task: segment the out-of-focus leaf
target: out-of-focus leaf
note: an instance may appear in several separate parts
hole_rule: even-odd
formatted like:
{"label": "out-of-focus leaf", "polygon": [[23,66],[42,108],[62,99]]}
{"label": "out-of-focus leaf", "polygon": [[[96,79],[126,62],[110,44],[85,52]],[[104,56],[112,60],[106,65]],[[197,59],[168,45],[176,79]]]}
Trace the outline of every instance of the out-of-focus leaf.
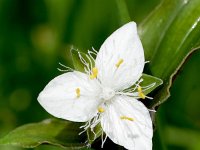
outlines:
{"label": "out-of-focus leaf", "polygon": [[38,146],[42,144],[48,144],[70,149],[72,148],[74,149],[78,149],[85,148],[86,146],[85,142],[87,138],[86,134],[78,135],[82,131],[79,127],[83,124],[79,123],[74,123],[72,122],[55,119],[48,119],[38,123],[27,124],[17,128],[4,137],[0,139],[0,144],[7,145],[14,145],[26,148],[33,148]]}
{"label": "out-of-focus leaf", "polygon": [[[200,147],[199,138],[200,140],[200,134],[199,130],[192,130],[187,128],[183,128],[171,126],[170,126],[166,128],[166,136],[167,142],[171,144],[172,145],[177,145],[181,147],[181,146],[186,148],[189,149],[194,150],[198,150]],[[190,142],[188,142],[188,139],[190,139]],[[178,137],[180,138],[177,138]]]}
{"label": "out-of-focus leaf", "polygon": [[64,31],[66,24],[66,18],[67,20],[69,16],[71,12],[70,12],[72,7],[74,6],[75,2],[76,1],[71,1],[61,0],[57,1],[51,0],[44,0],[48,12],[49,22],[54,29],[55,29],[59,39],[63,36]]}
{"label": "out-of-focus leaf", "polygon": [[158,128],[157,130],[155,130],[153,137],[153,150],[166,150],[166,146],[164,144],[161,140],[162,140],[162,136],[161,138],[160,136]]}
{"label": "out-of-focus leaf", "polygon": [[186,59],[190,55],[195,48],[195,51],[200,44],[199,36],[200,34],[200,23],[199,25],[200,17],[200,0],[177,0],[173,1],[169,0],[164,0],[151,14],[139,27],[139,33],[142,40],[143,45],[145,49],[145,55],[147,60],[150,60],[149,69],[152,75],[163,79],[164,83],[163,88],[159,92],[156,97],[152,102],[151,107],[157,106],[166,100],[169,96],[169,90],[173,77]]}
{"label": "out-of-focus leaf", "polygon": [[129,15],[128,8],[127,8],[125,0],[116,0],[116,2],[118,9],[119,13],[118,11],[119,14],[120,22],[122,25],[130,21],[131,21],[131,19]]}

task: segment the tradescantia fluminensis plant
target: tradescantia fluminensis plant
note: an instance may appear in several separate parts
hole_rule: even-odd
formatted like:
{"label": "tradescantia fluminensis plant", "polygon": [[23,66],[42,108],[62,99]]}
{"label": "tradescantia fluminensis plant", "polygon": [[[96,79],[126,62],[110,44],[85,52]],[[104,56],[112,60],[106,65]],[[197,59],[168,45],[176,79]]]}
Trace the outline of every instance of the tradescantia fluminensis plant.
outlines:
{"label": "tradescantia fluminensis plant", "polygon": [[[143,81],[139,86],[144,87],[154,83],[156,84],[146,91],[141,91],[141,94],[147,95],[149,92],[154,100],[142,100],[148,109],[153,110],[165,101],[169,96],[169,90],[172,85],[172,81],[179,69],[187,58],[194,50],[198,50],[200,45],[200,41],[198,37],[200,33],[200,28],[199,21],[200,15],[199,0],[177,0],[173,1],[169,0],[164,0],[142,23],[138,25],[138,31],[142,44],[144,48],[145,60],[150,61],[145,66],[143,73],[147,73],[142,75]],[[41,144],[46,143],[66,148],[84,148],[93,143],[95,138],[98,138],[102,132],[101,127],[99,124],[94,129],[93,133],[90,129],[80,135],[78,134],[83,130],[78,127],[85,125],[82,123],[74,123],[67,121],[56,119],[49,119],[39,123],[35,123],[22,126],[11,132],[0,140],[0,144],[9,144],[21,146],[27,148],[35,147]],[[74,66],[77,70],[84,72],[82,64],[79,60],[77,51],[72,51]],[[121,16],[123,23],[131,21],[125,16],[123,20],[123,13]],[[123,116],[124,120],[122,121],[131,121],[132,118],[128,116]],[[75,94],[79,95],[79,89]],[[83,57],[88,58],[83,53]],[[156,90],[151,93],[150,92],[156,88]],[[88,140],[88,144],[84,142]],[[160,79],[164,80],[161,86],[162,81]],[[139,93],[138,86],[137,88]]]}
{"label": "tradescantia fluminensis plant", "polygon": [[[148,110],[139,99],[153,99],[144,94],[145,91],[154,89],[157,82],[153,81],[153,76],[146,80],[151,80],[150,84],[146,86],[141,86],[145,79],[142,78],[142,74],[145,62],[143,48],[137,32],[136,22],[129,22],[121,27],[109,36],[102,45],[98,53],[95,49],[85,54],[81,54],[78,50],[77,52],[79,57],[78,59],[84,65],[84,73],[64,66],[66,73],[58,76],[49,82],[42,92],[38,95],[38,100],[45,110],[56,117],[75,122],[86,122],[85,125],[81,126],[83,129],[82,133],[90,130],[93,134],[94,140],[97,136],[94,130],[100,123],[102,131],[102,149],[107,137],[108,137],[115,143],[121,145],[127,149],[152,149],[152,144],[153,130],[152,123],[149,112],[155,110]],[[103,132],[105,132],[105,139],[103,136]],[[89,140],[85,141],[90,145]],[[162,84],[162,80],[156,79],[159,80]],[[83,55],[87,58],[84,59]]]}

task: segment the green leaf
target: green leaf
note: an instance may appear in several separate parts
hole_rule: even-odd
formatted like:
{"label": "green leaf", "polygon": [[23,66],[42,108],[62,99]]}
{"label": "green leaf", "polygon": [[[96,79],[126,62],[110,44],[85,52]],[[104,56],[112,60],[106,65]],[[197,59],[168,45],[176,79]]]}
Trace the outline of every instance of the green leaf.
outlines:
{"label": "green leaf", "polygon": [[47,119],[43,121],[38,123],[33,123],[21,126],[12,131],[4,137],[0,139],[0,144],[3,145],[13,145],[20,146],[24,148],[33,148],[38,146],[42,144],[48,144],[70,149],[73,148],[82,148],[86,147],[85,140],[86,142],[87,138],[86,134],[83,134],[79,135],[79,133],[83,130],[79,128],[82,124],[80,123],[74,123],[72,122],[55,119]]}
{"label": "green leaf", "polygon": [[46,5],[46,9],[48,10],[48,14],[49,22],[50,26],[55,30],[56,30],[56,34],[58,37],[59,38],[57,39],[61,39],[64,33],[65,33],[64,30],[66,26],[66,22],[63,20],[66,20],[66,17],[70,15],[70,8],[74,6],[75,1],[71,1],[61,0],[57,1],[49,0],[44,0],[44,2]]}
{"label": "green leaf", "polygon": [[163,79],[164,83],[163,87],[156,96],[156,98],[152,102],[151,107],[157,106],[164,102],[169,96],[169,91],[171,84],[173,78],[189,55],[200,45],[199,34],[200,36],[200,23],[199,25],[200,17],[200,0],[177,0],[173,1],[169,0],[164,0],[151,14],[151,15],[146,18],[143,23],[139,24],[139,32],[145,51],[146,59],[150,61],[148,70],[150,71],[152,75]]}
{"label": "green leaf", "polygon": [[119,16],[121,25],[122,25],[126,23],[131,21],[131,18],[130,18],[127,6],[125,0],[116,0],[116,2],[118,9]]}

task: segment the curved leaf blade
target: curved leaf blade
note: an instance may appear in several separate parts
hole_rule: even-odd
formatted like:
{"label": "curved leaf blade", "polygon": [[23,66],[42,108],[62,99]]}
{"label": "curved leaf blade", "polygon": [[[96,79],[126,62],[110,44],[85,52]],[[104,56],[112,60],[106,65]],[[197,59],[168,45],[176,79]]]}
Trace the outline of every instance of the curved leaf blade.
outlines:
{"label": "curved leaf blade", "polygon": [[75,149],[74,148],[78,149],[86,147],[85,140],[86,142],[87,138],[86,134],[78,135],[82,131],[79,127],[83,124],[79,123],[74,123],[72,122],[55,119],[47,119],[43,121],[38,123],[33,123],[21,126],[12,131],[4,137],[0,139],[0,144],[3,145],[10,145],[19,146],[25,148],[33,148],[38,146],[42,144],[48,144],[61,147],[70,149],[71,148]]}
{"label": "curved leaf blade", "polygon": [[158,48],[158,52],[154,55],[152,61],[150,65],[152,73],[157,75],[158,77],[162,77],[162,79],[167,79],[174,71],[179,65],[184,58],[194,47],[197,43],[199,39],[200,29],[200,22],[199,24],[200,18],[200,1],[198,0],[191,0],[184,4],[184,5],[169,27]]}
{"label": "curved leaf blade", "polygon": [[187,57],[192,52],[194,48],[199,46],[200,44],[199,36],[200,32],[200,6],[199,8],[200,2],[199,0],[178,0],[174,1],[168,0],[164,0],[157,8],[139,27],[139,31],[145,50],[145,54],[146,58],[150,60],[149,70],[153,76],[156,76],[164,80],[163,88],[159,92],[159,93],[156,97],[152,102],[151,107],[154,107],[159,105],[166,100],[169,96],[169,89],[171,86],[172,79]]}
{"label": "curved leaf blade", "polygon": [[174,80],[177,75],[179,71],[183,66],[184,64],[187,60],[195,51],[200,50],[200,47],[199,47],[192,49],[185,57],[182,61],[178,67],[174,72],[169,78],[169,81],[164,84],[164,85],[155,96],[154,101],[153,100],[150,107],[153,108],[160,105],[161,104],[169,98],[170,94],[170,88],[172,85],[173,80]]}
{"label": "curved leaf blade", "polygon": [[163,38],[174,19],[180,11],[184,5],[186,1],[182,0],[173,0],[175,1],[167,0],[163,0],[160,5],[158,5],[154,11],[148,16],[144,20],[138,27],[138,32],[142,41],[143,46],[145,50],[145,56],[146,60],[151,60],[154,54],[155,54],[158,47]]}

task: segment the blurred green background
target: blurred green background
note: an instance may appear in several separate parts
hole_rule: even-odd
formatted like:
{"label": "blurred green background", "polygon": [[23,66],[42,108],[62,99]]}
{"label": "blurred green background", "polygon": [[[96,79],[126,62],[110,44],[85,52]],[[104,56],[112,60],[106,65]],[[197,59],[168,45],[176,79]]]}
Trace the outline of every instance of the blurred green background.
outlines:
{"label": "blurred green background", "polygon": [[[115,0],[23,0],[0,0],[0,138],[16,127],[27,123],[40,121],[46,118],[52,117],[38,104],[37,99],[38,94],[50,80],[61,73],[56,69],[60,62],[68,66],[72,66],[69,50],[69,46],[73,45],[83,51],[93,48],[98,49],[105,39],[109,35],[121,25],[120,23],[118,7]],[[158,149],[158,144],[162,149],[177,150],[199,150],[200,148],[200,89],[200,73],[199,69],[200,57],[200,52],[195,52],[185,64],[182,68],[177,77],[171,90],[171,96],[168,101],[159,107],[156,120],[158,125],[154,138],[158,138],[160,140],[154,144],[154,149]],[[138,24],[159,4],[160,0],[126,0],[131,19],[138,23]],[[6,146],[0,146],[1,150],[21,150],[21,148]],[[48,149],[53,150],[58,148],[42,146],[36,150]]]}

